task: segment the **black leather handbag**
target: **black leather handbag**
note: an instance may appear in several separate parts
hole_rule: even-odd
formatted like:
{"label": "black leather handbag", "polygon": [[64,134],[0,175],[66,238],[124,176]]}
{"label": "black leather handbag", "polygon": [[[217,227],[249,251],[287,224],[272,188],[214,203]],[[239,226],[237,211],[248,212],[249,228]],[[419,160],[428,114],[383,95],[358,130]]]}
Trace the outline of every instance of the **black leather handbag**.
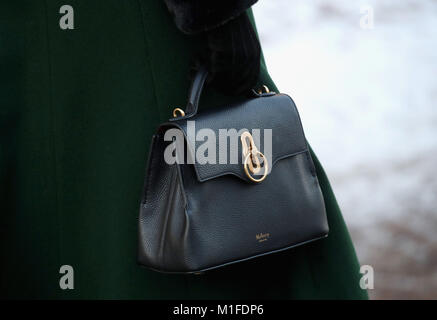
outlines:
{"label": "black leather handbag", "polygon": [[[208,73],[202,68],[194,78],[185,112],[180,109],[174,110],[174,117],[160,126],[152,140],[139,216],[139,238],[138,263],[158,271],[176,273],[197,273],[295,247],[328,236],[328,226],[323,197],[295,104],[289,96],[271,92],[253,93],[253,98],[239,100],[232,104],[204,111],[198,113],[198,103]],[[193,139],[206,130],[219,138],[212,142],[217,151],[215,155],[208,149],[208,157],[216,161],[198,161],[196,151],[202,150],[205,139]],[[165,140],[165,135],[171,129],[181,132],[184,147],[177,147],[175,138]],[[238,131],[238,138],[224,146],[223,132],[231,128]],[[232,154],[231,145],[237,145],[238,162],[233,162],[226,158],[220,159],[219,154]],[[179,160],[171,164],[165,158],[166,149]],[[270,141],[270,157],[266,155],[266,147],[261,145],[262,141]],[[260,132],[258,140],[254,138],[256,129]]]}

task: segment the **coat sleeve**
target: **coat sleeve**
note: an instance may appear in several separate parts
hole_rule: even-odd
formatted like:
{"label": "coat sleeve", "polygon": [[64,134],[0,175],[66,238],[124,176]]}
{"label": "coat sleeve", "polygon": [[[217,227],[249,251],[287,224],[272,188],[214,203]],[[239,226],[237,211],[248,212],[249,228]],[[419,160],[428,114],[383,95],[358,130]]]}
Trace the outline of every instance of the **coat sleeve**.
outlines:
{"label": "coat sleeve", "polygon": [[172,14],[174,21],[179,30],[187,34],[195,34],[210,30],[222,25],[243,13],[254,4],[257,0],[182,0],[164,0],[170,13]]}

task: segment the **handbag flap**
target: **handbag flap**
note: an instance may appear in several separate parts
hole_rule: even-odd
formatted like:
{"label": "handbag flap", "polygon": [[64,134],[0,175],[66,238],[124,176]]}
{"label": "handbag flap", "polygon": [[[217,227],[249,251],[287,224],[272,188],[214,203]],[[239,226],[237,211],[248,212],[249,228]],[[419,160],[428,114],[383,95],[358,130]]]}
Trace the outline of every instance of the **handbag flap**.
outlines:
{"label": "handbag flap", "polygon": [[[240,132],[249,131],[254,138],[257,148],[266,155],[269,163],[270,170],[275,170],[274,166],[276,162],[284,158],[308,151],[308,148],[297,109],[293,101],[288,95],[282,94],[269,95],[245,100],[217,109],[205,110],[188,119],[174,119],[162,126],[161,130],[175,127],[182,130],[187,144],[187,152],[194,161],[194,168],[199,181],[204,181],[224,175],[234,175],[249,182],[243,167],[242,144],[237,136],[238,151],[235,150],[237,155],[237,162],[232,161],[231,146],[235,146],[235,138],[233,145],[229,134],[233,132]],[[206,161],[200,161],[196,153],[205,156]]]}

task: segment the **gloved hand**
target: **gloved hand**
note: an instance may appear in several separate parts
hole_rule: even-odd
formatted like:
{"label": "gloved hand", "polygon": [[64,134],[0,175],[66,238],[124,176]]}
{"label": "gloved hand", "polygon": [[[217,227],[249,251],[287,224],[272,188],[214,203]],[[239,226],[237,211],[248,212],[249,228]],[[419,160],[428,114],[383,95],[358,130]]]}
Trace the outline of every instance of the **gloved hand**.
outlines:
{"label": "gloved hand", "polygon": [[170,12],[173,16],[176,26],[183,32],[190,35],[199,34],[205,37],[203,50],[196,57],[194,66],[195,70],[199,65],[205,65],[209,72],[208,82],[225,94],[234,95],[244,94],[256,85],[259,76],[260,52],[260,44],[255,31],[246,13],[247,9],[258,0],[213,0],[209,1],[201,0],[164,0]]}

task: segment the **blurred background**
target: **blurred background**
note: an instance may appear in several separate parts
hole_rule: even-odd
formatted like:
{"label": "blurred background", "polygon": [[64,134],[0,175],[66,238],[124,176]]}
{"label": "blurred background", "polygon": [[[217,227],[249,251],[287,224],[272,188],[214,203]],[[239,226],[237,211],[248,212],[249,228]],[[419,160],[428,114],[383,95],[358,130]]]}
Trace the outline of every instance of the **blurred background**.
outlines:
{"label": "blurred background", "polygon": [[307,138],[326,170],[354,242],[361,265],[372,265],[375,273],[374,289],[368,291],[372,299],[437,299],[437,106],[437,0],[371,0],[365,2],[341,0],[260,0],[253,8],[268,69],[279,90],[292,96],[300,112]]}

